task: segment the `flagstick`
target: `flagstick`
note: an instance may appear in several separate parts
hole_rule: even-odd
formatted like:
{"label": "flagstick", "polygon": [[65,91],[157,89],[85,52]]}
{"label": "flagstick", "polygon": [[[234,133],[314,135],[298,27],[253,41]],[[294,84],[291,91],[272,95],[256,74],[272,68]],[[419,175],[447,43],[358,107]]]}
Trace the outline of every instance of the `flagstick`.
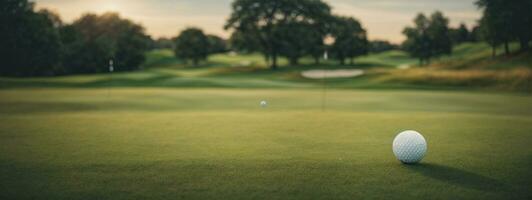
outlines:
{"label": "flagstick", "polygon": [[[322,80],[322,103],[321,107],[322,113],[325,109],[326,93],[326,73],[325,69],[323,69]],[[324,53],[324,60],[327,61],[328,59],[328,53],[326,50]]]}
{"label": "flagstick", "polygon": [[109,60],[109,66],[110,78],[108,86],[107,95],[108,100],[110,96],[110,90],[112,85],[113,79],[114,64],[113,60]]}

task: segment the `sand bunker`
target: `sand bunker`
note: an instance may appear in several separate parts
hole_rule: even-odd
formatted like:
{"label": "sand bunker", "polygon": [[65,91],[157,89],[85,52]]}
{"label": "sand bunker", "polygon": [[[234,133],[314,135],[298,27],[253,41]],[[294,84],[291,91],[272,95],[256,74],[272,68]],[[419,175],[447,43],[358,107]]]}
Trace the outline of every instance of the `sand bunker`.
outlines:
{"label": "sand bunker", "polygon": [[314,79],[333,78],[348,78],[360,76],[364,74],[364,71],[359,69],[339,69],[335,70],[309,70],[301,72],[301,75],[306,78]]}
{"label": "sand bunker", "polygon": [[404,64],[397,66],[397,69],[409,69],[411,66],[407,64]]}

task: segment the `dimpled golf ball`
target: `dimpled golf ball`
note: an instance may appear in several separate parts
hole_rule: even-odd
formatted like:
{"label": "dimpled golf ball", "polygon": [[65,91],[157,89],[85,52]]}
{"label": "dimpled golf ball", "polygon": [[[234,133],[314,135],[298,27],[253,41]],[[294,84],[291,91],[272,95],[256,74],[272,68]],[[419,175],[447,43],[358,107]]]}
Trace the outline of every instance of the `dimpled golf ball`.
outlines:
{"label": "dimpled golf ball", "polygon": [[263,101],[260,102],[260,106],[262,107],[266,107],[267,106],[267,102],[263,100]]}
{"label": "dimpled golf ball", "polygon": [[397,135],[393,141],[393,151],[397,159],[403,163],[408,164],[413,164],[417,163],[421,161],[425,155],[427,150],[427,145],[426,141],[423,136],[419,133],[415,131],[411,130],[407,130],[402,132]]}

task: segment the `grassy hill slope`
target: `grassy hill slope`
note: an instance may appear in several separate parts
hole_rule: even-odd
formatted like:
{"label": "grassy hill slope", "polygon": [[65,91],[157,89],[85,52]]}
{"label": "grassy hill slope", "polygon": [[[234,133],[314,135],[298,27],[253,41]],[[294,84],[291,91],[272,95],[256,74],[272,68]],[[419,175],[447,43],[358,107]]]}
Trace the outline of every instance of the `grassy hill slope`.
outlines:
{"label": "grassy hill slope", "polygon": [[[134,72],[117,72],[110,74],[81,75],[47,78],[28,78],[24,79],[0,78],[0,87],[4,88],[19,87],[135,87],[139,86],[150,87],[206,87],[251,88],[316,88],[323,87],[323,82],[319,80],[306,79],[301,76],[302,71],[314,69],[362,69],[366,72],[364,76],[359,77],[330,79],[326,81],[327,87],[340,88],[376,88],[383,89],[406,88],[441,89],[472,89],[532,92],[532,54],[513,54],[509,56],[501,55],[503,49],[498,49],[499,53],[496,58],[491,58],[491,49],[488,45],[480,43],[467,43],[455,47],[452,55],[442,57],[434,60],[430,66],[417,66],[417,60],[409,57],[404,51],[391,51],[359,57],[352,65],[338,65],[336,61],[323,61],[319,64],[315,64],[311,58],[302,58],[299,66],[289,66],[286,59],[280,59],[281,68],[274,71],[267,68],[267,63],[260,54],[241,55],[225,54],[212,55],[207,62],[203,63],[199,66],[191,66],[174,57],[172,50],[155,50],[147,53],[147,59],[141,70]],[[516,49],[518,45],[511,44],[512,50]]]}
{"label": "grassy hill slope", "polygon": [[[455,47],[452,55],[442,57],[436,60],[431,65],[423,67],[415,67],[410,69],[394,71],[386,70],[378,70],[374,72],[379,75],[375,80],[379,82],[396,83],[411,85],[438,86],[478,88],[512,91],[532,92],[532,54],[528,53],[522,54],[513,53],[509,55],[503,55],[502,49],[497,49],[498,54],[495,58],[491,58],[492,50],[487,44],[479,43],[467,43]],[[511,48],[514,52],[518,45],[512,44]]]}

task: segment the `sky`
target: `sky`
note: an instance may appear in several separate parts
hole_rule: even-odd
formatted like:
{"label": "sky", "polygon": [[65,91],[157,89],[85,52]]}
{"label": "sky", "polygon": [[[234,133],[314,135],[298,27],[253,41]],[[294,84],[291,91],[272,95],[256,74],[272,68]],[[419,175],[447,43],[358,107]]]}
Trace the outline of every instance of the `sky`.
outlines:
{"label": "sky", "polygon": [[[203,29],[206,33],[219,35],[226,38],[231,34],[222,27],[231,12],[231,0],[34,0],[38,9],[45,8],[58,12],[64,22],[71,22],[78,18],[84,13],[102,13],[110,11],[117,12],[122,16],[141,24],[146,28],[146,32],[155,38],[176,36],[182,30],[188,27],[197,27]],[[428,14],[440,9],[450,20],[450,26],[457,26],[462,22],[472,27],[480,17],[481,13],[474,5],[475,0],[342,0],[323,0],[331,6],[333,13],[357,18],[368,32],[368,37],[372,40],[379,39],[399,43],[403,41],[404,37],[401,33],[405,26],[412,25],[413,18],[420,12]]]}

